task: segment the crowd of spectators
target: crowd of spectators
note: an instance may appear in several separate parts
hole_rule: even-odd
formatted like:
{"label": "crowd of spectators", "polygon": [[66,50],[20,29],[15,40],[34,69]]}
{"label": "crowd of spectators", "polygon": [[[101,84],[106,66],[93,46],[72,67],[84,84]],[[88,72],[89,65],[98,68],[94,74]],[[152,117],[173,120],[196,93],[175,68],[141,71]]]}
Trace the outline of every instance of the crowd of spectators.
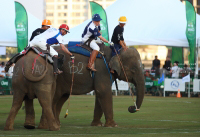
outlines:
{"label": "crowd of spectators", "polygon": [[12,78],[13,72],[14,64],[10,67],[9,71],[6,73],[4,69],[5,69],[5,62],[1,62],[0,65],[0,78],[4,78],[9,77],[7,78]]}
{"label": "crowd of spectators", "polygon": [[185,76],[189,74],[189,73],[193,75],[194,72],[189,68],[187,64],[183,64],[185,65],[181,68],[180,66],[179,68],[179,63],[178,61],[174,61],[172,66],[172,63],[169,57],[166,57],[166,60],[162,68],[161,69],[160,59],[159,61],[158,56],[155,56],[155,58],[152,62],[152,66],[151,70],[146,70],[144,76],[147,77],[155,77],[150,79],[154,80],[153,79],[155,80],[156,78],[160,78],[163,73],[166,74],[164,75],[170,78],[180,78]]}
{"label": "crowd of spectators", "polygon": [[[12,83],[11,79],[13,75],[14,64],[10,67],[8,72],[6,73],[4,69],[5,69],[5,62],[1,62],[0,65],[0,94],[4,94],[8,95],[9,94],[13,94],[11,90],[11,87]],[[7,81],[8,83],[8,84],[5,88],[5,85],[2,85],[2,81]]]}

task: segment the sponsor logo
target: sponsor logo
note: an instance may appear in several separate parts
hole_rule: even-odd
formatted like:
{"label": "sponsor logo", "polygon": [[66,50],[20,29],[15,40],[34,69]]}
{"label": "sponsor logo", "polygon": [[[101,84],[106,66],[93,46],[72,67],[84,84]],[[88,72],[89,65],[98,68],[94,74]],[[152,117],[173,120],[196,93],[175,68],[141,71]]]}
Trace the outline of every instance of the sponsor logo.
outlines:
{"label": "sponsor logo", "polygon": [[23,31],[24,32],[26,30],[24,25],[21,23],[19,23],[16,28],[16,31],[19,32]]}
{"label": "sponsor logo", "polygon": [[171,88],[174,89],[178,89],[180,84],[179,83],[177,80],[175,80],[171,82]]}
{"label": "sponsor logo", "polygon": [[153,82],[145,82],[146,87],[148,84],[149,86],[153,86]]}
{"label": "sponsor logo", "polygon": [[1,85],[4,86],[8,86],[8,81],[4,82],[6,81],[1,81]]}

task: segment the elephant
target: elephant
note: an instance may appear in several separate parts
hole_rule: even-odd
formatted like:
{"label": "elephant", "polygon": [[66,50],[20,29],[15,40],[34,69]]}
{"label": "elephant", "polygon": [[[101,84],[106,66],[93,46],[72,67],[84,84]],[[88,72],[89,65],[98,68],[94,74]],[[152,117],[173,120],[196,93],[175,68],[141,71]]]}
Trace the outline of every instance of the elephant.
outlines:
{"label": "elephant", "polygon": [[[117,126],[113,118],[113,110],[112,99],[111,82],[109,73],[103,60],[98,58],[97,57],[95,65],[98,72],[95,72],[94,78],[91,77],[90,72],[86,67],[88,61],[88,57],[79,54],[73,53],[76,57],[74,71],[74,84],[72,94],[74,95],[78,95],[87,93],[93,90],[95,90],[96,95],[93,122],[92,120],[91,126],[101,126],[103,125],[100,120],[103,114],[104,114],[106,120],[105,125],[107,127],[113,127]],[[142,64],[139,54],[135,48],[129,48],[125,51],[121,51],[119,55],[123,65],[129,82],[133,83],[136,87],[137,95],[136,103],[138,110],[142,103],[144,97],[145,87]],[[72,68],[71,63],[69,59],[65,58],[62,69],[63,74],[58,76],[57,81],[56,89],[56,93],[53,100],[53,111],[56,119],[59,124],[59,117],[61,109],[64,103],[69,97],[70,93],[71,79]],[[126,81],[126,79],[119,61],[117,56],[111,57],[111,47],[104,47],[105,57],[107,62],[109,62],[110,69],[114,70],[114,74],[112,74],[112,79],[116,78]],[[59,53],[64,54],[61,50]]]}
{"label": "elephant", "polygon": [[[26,121],[23,125],[27,128],[34,128],[35,126],[35,118],[33,106],[33,100],[34,98],[38,98],[40,105],[42,106],[43,112],[46,116],[46,118],[48,122],[48,129],[52,131],[55,131],[60,129],[60,127],[57,123],[52,110],[52,103],[53,97],[55,93],[56,84],[56,80],[57,76],[53,74],[53,67],[52,65],[48,63],[47,59],[42,58],[42,57],[37,55],[34,51],[30,50],[26,55],[18,59],[18,60],[15,65],[13,73],[12,82],[12,91],[14,91],[12,106],[5,125],[4,130],[13,130],[14,120],[21,106],[23,101],[25,101],[26,115]],[[40,129],[43,126],[39,126]]]}
{"label": "elephant", "polygon": [[[89,57],[81,55],[82,54],[73,53],[76,57],[74,67],[74,72],[71,70],[73,69],[71,60],[67,58],[63,51],[58,51],[58,53],[64,55],[64,60],[63,65],[61,69],[64,73],[57,76],[56,85],[56,89],[53,101],[52,107],[54,115],[58,124],[60,124],[59,116],[63,105],[70,95],[70,89],[72,82],[72,73],[74,73],[74,79],[72,95],[76,95],[85,94],[95,89],[95,104],[93,120],[91,123],[91,126],[97,126],[114,127],[118,126],[114,120],[113,115],[113,107],[111,85],[111,81],[109,73],[103,59],[97,58],[96,61],[95,66],[97,70],[92,78],[90,71],[86,69]],[[137,97],[136,100],[137,110],[141,107],[143,101],[145,89],[145,83],[144,81],[142,63],[138,51],[134,48],[129,48],[125,51],[121,51],[119,56],[124,67],[127,77],[128,81],[134,84],[136,88]],[[117,56],[111,57],[111,51],[110,47],[104,47],[104,52],[106,60],[109,63],[110,69],[114,70],[112,77],[113,80],[117,78],[120,80],[126,81],[126,78]],[[44,128],[48,128],[48,123],[45,114],[46,113],[42,113],[40,124]],[[104,114],[106,121],[104,125],[100,120],[103,114]],[[131,106],[128,111],[132,113],[135,107]]]}

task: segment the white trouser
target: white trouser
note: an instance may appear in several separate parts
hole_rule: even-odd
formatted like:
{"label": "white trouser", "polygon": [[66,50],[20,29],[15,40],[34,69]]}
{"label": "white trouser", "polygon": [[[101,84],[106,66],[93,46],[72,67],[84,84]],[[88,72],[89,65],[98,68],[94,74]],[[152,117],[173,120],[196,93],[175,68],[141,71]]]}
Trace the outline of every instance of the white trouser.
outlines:
{"label": "white trouser", "polygon": [[[101,41],[96,40],[92,40],[89,46],[94,50],[95,50],[99,51],[100,49],[98,45],[96,44],[100,42]],[[89,39],[86,39],[82,38],[83,43],[87,41]]]}
{"label": "white trouser", "polygon": [[[45,39],[35,37],[32,41],[29,42],[31,48],[33,46],[41,48],[43,50],[47,50],[46,44],[47,44]],[[57,55],[58,57],[58,53],[54,50],[55,49],[50,46],[50,54],[53,58],[54,55]]]}

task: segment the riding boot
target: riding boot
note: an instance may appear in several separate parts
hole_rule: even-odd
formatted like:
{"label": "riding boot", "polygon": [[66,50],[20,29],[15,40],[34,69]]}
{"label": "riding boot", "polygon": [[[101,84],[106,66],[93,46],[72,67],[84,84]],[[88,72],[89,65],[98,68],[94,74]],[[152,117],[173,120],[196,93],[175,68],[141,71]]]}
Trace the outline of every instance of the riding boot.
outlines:
{"label": "riding boot", "polygon": [[18,53],[15,55],[6,63],[5,68],[5,72],[9,72],[8,71],[10,67],[13,63],[17,63],[16,62],[17,57],[21,54],[19,53]]}
{"label": "riding boot", "polygon": [[52,57],[52,58],[54,62],[53,64],[54,74],[60,74],[64,71],[60,71],[58,68],[58,58],[56,57]]}
{"label": "riding boot", "polygon": [[87,66],[87,70],[88,69],[92,71],[96,71],[98,70],[94,69],[94,62],[96,59],[97,54],[98,56],[98,51],[97,50],[93,50],[91,55],[90,56],[89,61]]}

